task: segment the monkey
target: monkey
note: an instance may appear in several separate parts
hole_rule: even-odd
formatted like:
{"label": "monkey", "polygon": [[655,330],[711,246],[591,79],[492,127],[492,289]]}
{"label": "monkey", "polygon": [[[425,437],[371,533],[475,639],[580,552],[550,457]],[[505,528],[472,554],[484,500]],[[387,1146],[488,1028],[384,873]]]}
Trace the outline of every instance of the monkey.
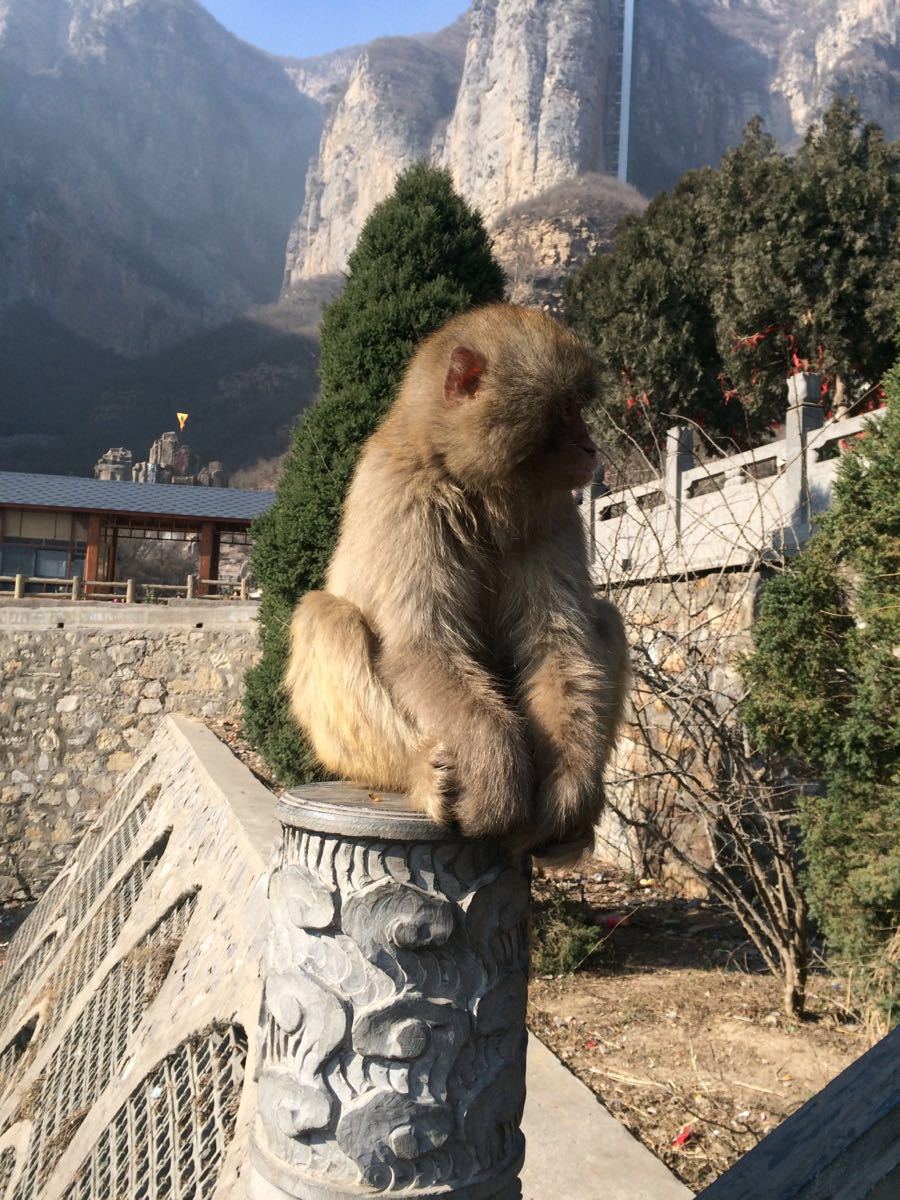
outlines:
{"label": "monkey", "polygon": [[379,790],[404,792],[432,818],[471,837],[502,839],[515,849],[542,855],[564,845],[578,855],[591,844],[603,801],[603,774],[621,716],[628,672],[624,627],[616,608],[593,595],[583,527],[573,492],[591,482],[599,456],[581,412],[596,390],[594,360],[576,336],[538,309],[496,303],[457,315],[422,342],[410,360],[394,402],[362,451],[344,503],[339,537],[322,590],[304,594],[294,612],[284,685],[294,717],[329,772]]}

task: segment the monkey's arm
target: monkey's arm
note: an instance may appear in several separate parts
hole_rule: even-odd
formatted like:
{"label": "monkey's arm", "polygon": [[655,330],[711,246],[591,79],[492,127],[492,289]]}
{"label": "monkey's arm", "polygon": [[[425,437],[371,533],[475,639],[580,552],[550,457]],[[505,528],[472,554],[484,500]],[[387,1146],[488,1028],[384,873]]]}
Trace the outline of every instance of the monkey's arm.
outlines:
{"label": "monkey's arm", "polygon": [[378,669],[398,704],[427,739],[412,787],[413,797],[441,821],[456,821],[467,835],[497,837],[522,828],[529,819],[533,789],[533,767],[520,714],[507,702],[496,681],[480,661],[475,584],[467,581],[465,570],[434,552],[426,553],[427,539],[418,539],[419,552],[408,559],[379,629],[381,641]]}
{"label": "monkey's arm", "polygon": [[534,823],[529,840],[531,847],[557,843],[590,843],[603,803],[603,771],[613,745],[623,705],[628,672],[628,651],[621,617],[611,604],[594,598],[587,587],[572,583],[561,571],[533,584],[532,622],[525,623],[520,648],[524,668],[521,679],[523,705],[535,746],[538,776]]}

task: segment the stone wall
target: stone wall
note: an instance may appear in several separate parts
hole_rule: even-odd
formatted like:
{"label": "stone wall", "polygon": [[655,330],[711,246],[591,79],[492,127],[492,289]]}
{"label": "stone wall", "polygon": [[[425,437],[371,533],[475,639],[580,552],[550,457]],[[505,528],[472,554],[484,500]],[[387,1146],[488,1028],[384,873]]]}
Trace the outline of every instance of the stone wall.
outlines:
{"label": "stone wall", "polygon": [[200,1196],[236,1200],[246,1194],[242,1177],[249,1126],[255,1112],[256,1028],[260,1001],[259,960],[266,929],[266,865],[279,833],[272,796],[201,723],[176,716],[153,721],[156,732],[130,772],[116,775],[115,790],[37,907],[12,940],[0,978],[0,1194],[42,1200],[65,1196],[87,1200]]}
{"label": "stone wall", "polygon": [[709,767],[715,762],[691,713],[694,706],[707,705],[719,713],[730,712],[743,690],[736,660],[752,648],[751,631],[765,570],[755,569],[708,572],[692,577],[613,586],[610,594],[623,615],[632,652],[633,674],[624,721],[607,777],[608,807],[598,828],[597,851],[599,858],[615,861],[638,875],[661,869],[688,891],[700,888],[695,879],[670,859],[660,865],[656,846],[643,840],[640,830],[621,821],[611,809],[634,815],[646,814],[703,862],[708,854],[703,831],[694,814],[695,805],[683,786],[682,771],[694,781],[694,792],[712,784]]}
{"label": "stone wall", "polygon": [[206,718],[228,717],[238,712],[243,673],[257,655],[256,605],[209,601],[131,606],[84,602],[72,604],[4,601],[0,610],[0,671],[3,683],[0,699],[0,899],[41,892],[69,857],[87,825],[95,819],[166,711]]}

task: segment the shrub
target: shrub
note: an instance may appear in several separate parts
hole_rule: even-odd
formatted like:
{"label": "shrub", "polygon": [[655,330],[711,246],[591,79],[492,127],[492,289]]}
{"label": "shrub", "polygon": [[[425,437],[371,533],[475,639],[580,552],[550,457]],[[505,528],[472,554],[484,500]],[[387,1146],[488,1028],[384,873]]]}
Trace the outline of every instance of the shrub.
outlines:
{"label": "shrub", "polygon": [[742,665],[750,693],[742,713],[758,743],[803,758],[822,774],[821,787],[799,801],[806,864],[805,878],[811,908],[826,935],[834,962],[853,969],[886,1008],[897,1014],[900,997],[900,962],[895,951],[900,925],[900,367],[895,367],[886,380],[889,407],[881,420],[874,420],[841,461],[832,507],[805,550],[763,590],[752,655]]}

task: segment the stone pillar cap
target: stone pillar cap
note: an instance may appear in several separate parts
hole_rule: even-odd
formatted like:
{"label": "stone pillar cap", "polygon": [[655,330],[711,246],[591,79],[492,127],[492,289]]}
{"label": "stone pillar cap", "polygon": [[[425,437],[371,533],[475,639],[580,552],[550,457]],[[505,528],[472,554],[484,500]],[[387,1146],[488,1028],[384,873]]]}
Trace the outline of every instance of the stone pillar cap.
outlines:
{"label": "stone pillar cap", "polygon": [[372,838],[381,841],[434,842],[443,843],[468,840],[452,828],[432,820],[405,795],[360,787],[348,782],[327,782],[303,785],[284,793],[276,806],[276,816],[284,826],[310,831],[350,837]]}

